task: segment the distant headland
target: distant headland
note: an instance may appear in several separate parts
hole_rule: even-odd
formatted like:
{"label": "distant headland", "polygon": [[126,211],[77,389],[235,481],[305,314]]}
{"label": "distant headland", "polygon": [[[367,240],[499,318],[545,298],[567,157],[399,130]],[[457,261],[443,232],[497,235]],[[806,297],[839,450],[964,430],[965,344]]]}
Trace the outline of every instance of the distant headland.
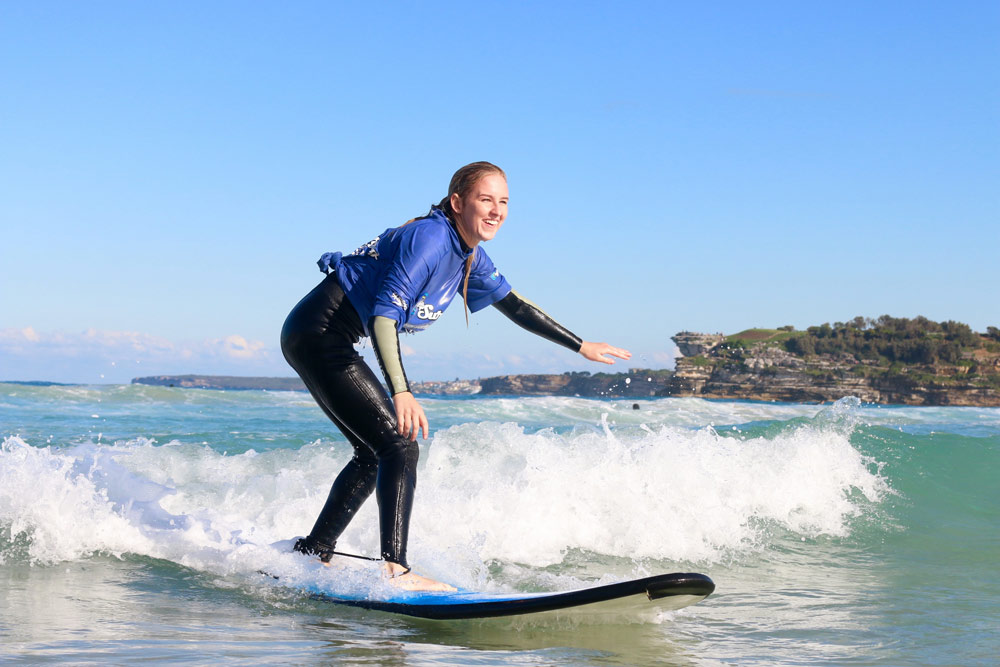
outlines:
{"label": "distant headland", "polygon": [[968,325],[951,321],[939,323],[923,318],[894,318],[886,315],[877,319],[857,318],[845,323],[825,324],[798,331],[789,326],[772,329],[752,329],[731,335],[682,332],[672,337],[683,356],[677,359],[669,395],[727,399],[746,399],[793,402],[827,402],[851,395],[870,403],[939,406],[943,405],[993,407],[1000,406],[1000,329],[989,327],[986,334],[974,333]]}
{"label": "distant headland", "polygon": [[[774,329],[749,329],[733,335],[681,332],[672,337],[683,356],[677,358],[675,371],[633,368],[623,373],[568,372],[560,374],[526,374],[448,381],[411,383],[414,393],[429,395],[472,395],[559,396],[643,398],[668,396],[820,403],[854,395],[866,402],[886,404],[1000,407],[1000,330],[989,326],[985,334],[973,332],[965,323],[949,322],[938,323],[924,318],[894,318],[886,315],[876,319],[857,318],[845,323],[825,324],[798,331],[788,325]],[[136,384],[209,389],[242,390],[305,391],[305,387],[297,377],[165,376],[133,378]]]}
{"label": "distant headland", "polygon": [[298,377],[253,377],[231,376],[189,375],[160,375],[135,378],[131,380],[131,384],[139,384],[172,387],[225,390],[259,390],[282,391],[306,391],[305,386]]}

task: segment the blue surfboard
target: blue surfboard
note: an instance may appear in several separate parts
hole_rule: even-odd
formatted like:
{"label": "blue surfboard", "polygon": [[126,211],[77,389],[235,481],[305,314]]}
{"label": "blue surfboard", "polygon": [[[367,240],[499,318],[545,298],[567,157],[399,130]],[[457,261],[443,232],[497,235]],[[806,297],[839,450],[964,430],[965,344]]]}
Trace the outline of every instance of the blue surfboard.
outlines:
{"label": "blue surfboard", "polygon": [[[308,557],[304,560],[315,570],[334,578],[328,583],[309,578],[305,582],[295,577],[288,579],[259,569],[260,574],[306,592],[313,599],[339,605],[400,614],[425,619],[444,620],[489,618],[570,610],[574,614],[626,614],[644,611],[672,611],[698,603],[714,591],[716,585],[707,575],[696,573],[670,573],[567,591],[531,593],[487,593],[464,590],[445,592],[412,591],[385,586],[357,585],[380,575],[381,568],[377,559],[338,552],[328,570],[316,559]],[[284,540],[270,545],[276,551],[286,553],[291,551],[294,540]]]}
{"label": "blue surfboard", "polygon": [[448,592],[430,592],[398,591],[383,599],[374,599],[345,596],[314,589],[309,590],[311,598],[336,604],[394,613],[426,619],[443,620],[486,618],[557,611],[580,607],[588,612],[613,613],[652,608],[664,611],[679,609],[699,602],[714,591],[715,585],[707,575],[695,573],[671,573],[563,592],[508,594],[490,594],[466,591]]}

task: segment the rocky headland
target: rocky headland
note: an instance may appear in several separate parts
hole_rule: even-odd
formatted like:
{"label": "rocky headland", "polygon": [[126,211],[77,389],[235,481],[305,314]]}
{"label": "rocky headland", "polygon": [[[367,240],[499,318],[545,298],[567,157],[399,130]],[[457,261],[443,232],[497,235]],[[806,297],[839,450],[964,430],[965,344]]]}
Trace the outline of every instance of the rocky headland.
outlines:
{"label": "rocky headland", "polygon": [[667,395],[723,399],[745,399],[791,402],[826,402],[852,395],[872,404],[936,405],[1000,407],[1000,331],[991,326],[986,334],[973,333],[967,325],[954,322],[936,323],[919,317],[913,320],[884,316],[875,320],[858,318],[848,323],[826,324],[800,332],[786,326],[780,329],[753,329],[732,335],[681,332],[672,337],[683,355],[678,359]]}
{"label": "rocky headland", "polygon": [[298,377],[256,377],[234,376],[186,375],[160,375],[135,378],[131,380],[131,384],[138,384],[158,386],[223,390],[261,390],[284,391],[306,391],[305,386]]}

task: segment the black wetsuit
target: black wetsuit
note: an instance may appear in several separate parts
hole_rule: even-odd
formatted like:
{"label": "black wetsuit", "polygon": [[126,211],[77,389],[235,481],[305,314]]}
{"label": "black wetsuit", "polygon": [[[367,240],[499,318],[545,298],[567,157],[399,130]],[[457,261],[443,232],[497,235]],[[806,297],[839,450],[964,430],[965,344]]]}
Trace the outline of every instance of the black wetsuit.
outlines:
{"label": "black wetsuit", "polygon": [[[398,432],[394,405],[379,380],[353,347],[366,334],[360,317],[338,281],[336,273],[332,273],[298,303],[286,319],[281,334],[281,350],[324,412],[339,428],[354,448],[354,456],[335,480],[325,504],[309,536],[295,545],[296,549],[328,560],[341,533],[374,489],[378,500],[382,559],[406,566],[407,536],[415,486],[418,444]],[[536,306],[512,291],[492,304],[521,327],[577,352],[583,341],[549,317]],[[383,334],[370,322],[374,348],[393,394],[409,390],[398,356],[397,332],[393,327]],[[387,335],[390,340],[377,340]]]}
{"label": "black wetsuit", "polygon": [[298,303],[286,320],[281,333],[281,348],[286,359],[299,375],[318,404],[354,447],[354,456],[337,477],[321,512],[302,549],[323,556],[333,551],[336,541],[365,500],[376,490],[379,509],[382,558],[406,566],[407,535],[419,452],[417,443],[398,433],[394,406],[378,379],[353,346],[364,334],[358,315],[332,273]]}

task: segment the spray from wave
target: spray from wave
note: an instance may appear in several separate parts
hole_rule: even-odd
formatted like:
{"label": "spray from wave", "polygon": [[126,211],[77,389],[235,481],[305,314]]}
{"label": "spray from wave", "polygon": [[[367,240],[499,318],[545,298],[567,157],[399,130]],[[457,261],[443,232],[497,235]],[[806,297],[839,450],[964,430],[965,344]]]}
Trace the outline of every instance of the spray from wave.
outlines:
{"label": "spray from wave", "polygon": [[[857,402],[844,401],[810,419],[795,419],[759,432],[738,427],[694,429],[670,424],[616,423],[605,414],[599,422],[566,429],[544,428],[531,432],[514,422],[467,422],[439,430],[422,454],[410,552],[432,573],[446,573],[471,585],[489,586],[490,567],[499,564],[537,569],[560,565],[573,554],[590,554],[590,559],[616,558],[639,564],[645,561],[718,562],[766,548],[772,527],[806,537],[847,535],[851,520],[889,491],[887,483],[849,440],[856,423]],[[342,445],[316,441],[295,449],[251,450],[232,457],[209,446],[171,442],[161,446],[145,438],[106,444],[94,442],[62,447],[33,445],[10,435],[0,449],[0,559],[41,563],[75,560],[97,554],[140,554],[218,573],[252,572],[276,556],[265,545],[308,531],[334,477],[350,452]],[[365,552],[378,542],[374,499],[363,509],[341,541],[343,548]]]}

